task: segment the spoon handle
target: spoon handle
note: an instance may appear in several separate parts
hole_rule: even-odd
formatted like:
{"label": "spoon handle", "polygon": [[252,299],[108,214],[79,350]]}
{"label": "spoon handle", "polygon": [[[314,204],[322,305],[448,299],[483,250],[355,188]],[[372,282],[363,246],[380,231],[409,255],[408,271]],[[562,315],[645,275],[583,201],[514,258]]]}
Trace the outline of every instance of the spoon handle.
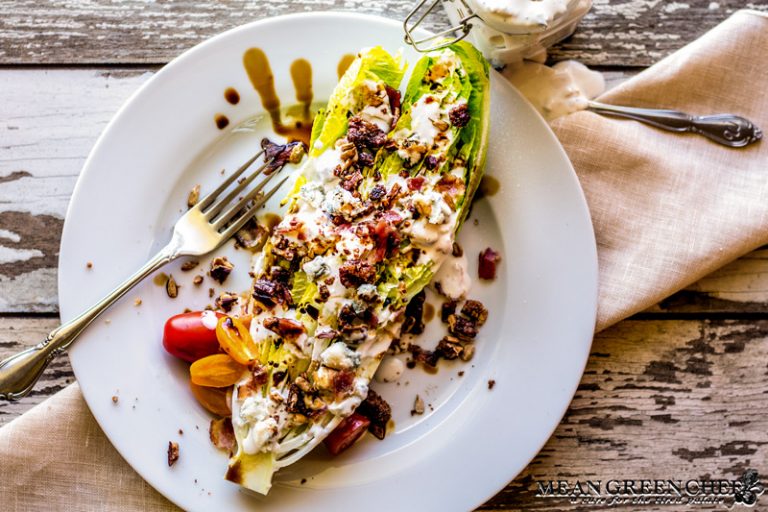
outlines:
{"label": "spoon handle", "polygon": [[587,110],[603,115],[628,118],[648,124],[668,131],[697,133],[725,146],[734,147],[743,147],[758,141],[762,138],[762,131],[750,121],[740,116],[729,114],[722,114],[703,116],[693,116],[680,111],[629,107],[612,105],[590,101]]}

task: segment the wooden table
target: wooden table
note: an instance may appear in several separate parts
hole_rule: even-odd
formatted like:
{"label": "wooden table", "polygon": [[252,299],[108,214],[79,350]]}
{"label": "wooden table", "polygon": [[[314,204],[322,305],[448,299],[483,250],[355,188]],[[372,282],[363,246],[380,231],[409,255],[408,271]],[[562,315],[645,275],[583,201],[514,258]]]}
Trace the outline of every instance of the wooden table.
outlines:
{"label": "wooden table", "polygon": [[[413,1],[399,0],[378,4],[361,0],[221,1],[142,2],[97,0],[79,5],[48,0],[0,0],[0,225],[0,357],[37,342],[57,324],[56,272],[59,241],[66,207],[81,166],[100,132],[122,103],[165,62],[209,36],[250,21],[284,13],[334,9],[370,12],[402,20]],[[483,507],[501,510],[539,510],[553,505],[535,497],[534,480],[642,478],[737,478],[749,466],[768,473],[768,248],[745,256],[647,311],[596,335],[588,365],[570,409],[546,446],[517,479]],[[553,60],[575,58],[606,73],[610,83],[621,81],[692,40],[745,4],[734,0],[690,0],[686,3],[634,0],[610,2],[598,0],[574,36],[551,51]],[[69,384],[74,378],[66,358],[59,358],[29,397],[14,404],[0,403],[0,426]],[[752,7],[768,11],[768,0],[750,3]],[[560,510],[578,510],[564,501],[557,504]]]}

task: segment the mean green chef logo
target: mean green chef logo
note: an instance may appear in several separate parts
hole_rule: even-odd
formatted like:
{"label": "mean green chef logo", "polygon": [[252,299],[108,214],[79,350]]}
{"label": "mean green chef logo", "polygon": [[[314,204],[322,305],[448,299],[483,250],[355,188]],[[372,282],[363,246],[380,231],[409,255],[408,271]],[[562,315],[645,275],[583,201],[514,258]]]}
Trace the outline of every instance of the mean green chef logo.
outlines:
{"label": "mean green chef logo", "polygon": [[748,468],[740,478],[734,480],[722,479],[703,479],[689,480],[669,479],[663,480],[637,479],[613,479],[606,482],[599,480],[577,480],[573,481],[561,480],[536,481],[536,497],[547,499],[564,499],[573,504],[599,506],[633,505],[638,506],[680,505],[695,506],[702,505],[706,506],[719,505],[729,508],[740,507],[754,507],[766,488],[760,481],[757,470]]}

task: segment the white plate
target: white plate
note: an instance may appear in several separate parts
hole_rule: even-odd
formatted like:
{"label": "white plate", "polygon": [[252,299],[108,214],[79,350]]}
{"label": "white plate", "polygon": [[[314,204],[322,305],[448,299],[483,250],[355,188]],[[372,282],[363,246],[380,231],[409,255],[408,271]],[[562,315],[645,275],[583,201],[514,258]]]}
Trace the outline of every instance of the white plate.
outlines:
{"label": "white plate", "polygon": [[[444,366],[436,376],[409,369],[398,384],[378,387],[393,404],[396,431],[383,441],[368,439],[334,460],[320,450],[282,474],[268,497],[251,497],[223,479],[227,458],[210,445],[207,432],[210,417],[187,391],[187,367],[164,353],[160,339],[165,318],[187,307],[200,308],[208,303],[208,282],[198,290],[190,283],[196,272],[180,273],[177,262],[168,269],[183,286],[175,302],[148,279],[91,326],[70,353],[73,368],[94,416],[118,451],[151,485],[184,509],[345,510],[364,504],[367,510],[408,510],[418,505],[439,511],[474,508],[503,487],[521,471],[550,436],[570,402],[588,356],[596,310],[596,248],[588,210],[571,165],[548,127],[523,98],[495,73],[492,78],[492,125],[487,172],[502,184],[497,195],[478,201],[460,237],[475,275],[477,253],[487,245],[501,251],[504,260],[497,279],[489,284],[475,282],[470,295],[489,305],[490,319],[482,330],[473,362]],[[403,46],[400,23],[367,16],[329,13],[282,17],[249,24],[214,38],[185,53],[158,73],[123,107],[99,139],[82,172],[68,212],[62,240],[59,280],[61,316],[70,319],[131,273],[168,239],[170,228],[183,209],[188,190],[197,182],[207,188],[252,153],[265,129],[264,122],[249,130],[217,130],[212,119],[217,112],[226,114],[235,126],[263,110],[241,64],[244,50],[254,46],[262,48],[272,62],[278,92],[288,104],[294,94],[287,67],[295,58],[307,58],[313,66],[315,98],[326,98],[335,84],[337,62],[342,55],[377,43],[392,51]],[[238,267],[225,288],[240,291],[248,288],[245,253],[226,249]],[[180,442],[180,461],[170,469],[165,462],[168,441]],[[410,417],[409,411],[418,392],[431,406],[423,416]],[[226,104],[222,91],[231,85],[242,94],[237,106]],[[437,341],[442,328],[435,321],[424,343]],[[407,48],[404,54],[413,65],[418,56]]]}

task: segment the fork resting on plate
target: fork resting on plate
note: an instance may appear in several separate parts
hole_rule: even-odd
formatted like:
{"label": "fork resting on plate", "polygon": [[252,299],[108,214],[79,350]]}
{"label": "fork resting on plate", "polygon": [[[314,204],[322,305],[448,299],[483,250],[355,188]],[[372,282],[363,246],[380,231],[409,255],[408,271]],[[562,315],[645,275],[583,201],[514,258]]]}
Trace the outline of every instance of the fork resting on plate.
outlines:
{"label": "fork resting on plate", "polygon": [[[218,248],[228,240],[267,202],[289,177],[285,176],[266,192],[262,192],[267,185],[284,167],[286,160],[275,157],[269,160],[263,149],[247,161],[212,192],[198,202],[176,222],[170,242],[135,273],[93,306],[75,318],[51,331],[44,341],[32,347],[0,361],[0,398],[11,400],[21,398],[29,393],[52,359],[68,348],[87,327],[105,310],[146,277],[166,264],[181,256],[201,256]],[[235,188],[225,194],[226,190],[264,154],[264,163],[239,182]],[[255,187],[240,196],[255,179],[261,175],[265,176]]]}

